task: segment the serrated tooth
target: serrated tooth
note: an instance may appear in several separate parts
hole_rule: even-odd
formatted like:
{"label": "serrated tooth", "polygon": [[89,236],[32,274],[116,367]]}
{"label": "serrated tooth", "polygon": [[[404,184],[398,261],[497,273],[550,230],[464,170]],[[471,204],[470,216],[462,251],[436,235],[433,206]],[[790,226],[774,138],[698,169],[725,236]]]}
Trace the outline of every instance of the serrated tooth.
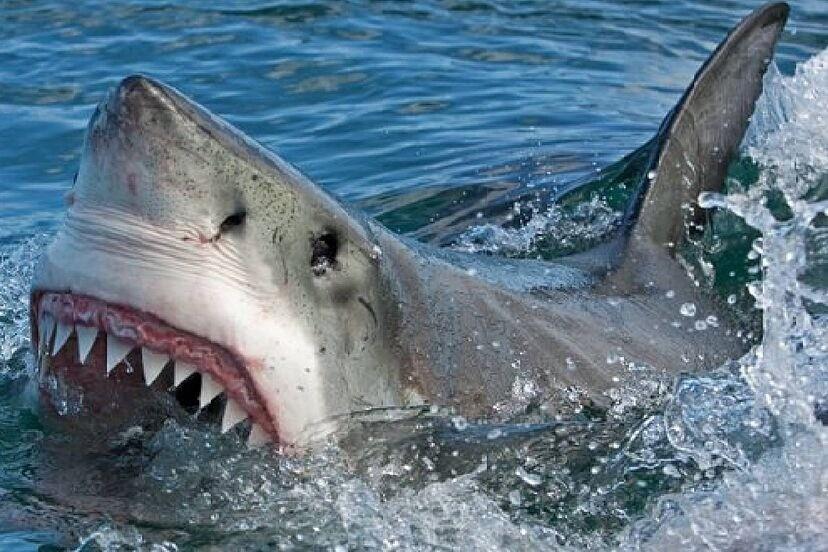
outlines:
{"label": "serrated tooth", "polygon": [[107,334],[107,348],[106,355],[107,359],[106,364],[107,375],[125,358],[134,347],[132,343],[126,340]]}
{"label": "serrated tooth", "polygon": [[248,417],[247,413],[233,400],[228,397],[223,414],[221,428],[221,432],[225,433],[234,426]]}
{"label": "serrated tooth", "polygon": [[169,361],[169,356],[162,353],[157,353],[142,347],[142,360],[145,385],[150,386],[156,380],[163,370],[166,365]]}
{"label": "serrated tooth", "polygon": [[271,441],[270,437],[263,429],[260,425],[253,423],[247,441],[247,447],[251,449],[258,448],[270,442]]}
{"label": "serrated tooth", "polygon": [[174,367],[174,387],[178,388],[177,387],[185,380],[190,376],[197,371],[195,367],[187,363],[181,362],[175,362]]}
{"label": "serrated tooth", "polygon": [[52,350],[52,356],[56,355],[66,343],[74,330],[74,326],[64,324],[61,322],[57,322]]}
{"label": "serrated tooth", "polygon": [[96,340],[98,332],[98,328],[77,325],[76,328],[79,362],[85,363],[91,350]]}
{"label": "serrated tooth", "polygon": [[199,397],[199,410],[203,409],[206,406],[216,397],[224,391],[224,388],[219,384],[210,376],[206,374],[202,374],[200,394]]}
{"label": "serrated tooth", "polygon": [[39,344],[38,349],[41,356],[43,356],[48,351],[51,338],[55,328],[55,320],[51,315],[44,313],[40,319],[39,336]]}

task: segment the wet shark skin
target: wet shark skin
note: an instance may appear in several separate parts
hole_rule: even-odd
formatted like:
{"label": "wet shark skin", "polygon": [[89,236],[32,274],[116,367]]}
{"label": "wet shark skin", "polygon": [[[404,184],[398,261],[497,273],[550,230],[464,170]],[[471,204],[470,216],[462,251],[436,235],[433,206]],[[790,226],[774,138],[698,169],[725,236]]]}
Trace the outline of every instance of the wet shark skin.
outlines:
{"label": "wet shark skin", "polygon": [[[585,268],[584,257],[547,264],[498,260],[451,254],[403,239],[337,201],[283,160],[169,86],[145,76],[128,76],[102,103],[91,120],[65,225],[45,254],[33,284],[33,293],[66,292],[138,309],[245,358],[244,369],[285,444],[304,446],[329,435],[352,411],[433,403],[451,407],[468,416],[487,416],[513,397],[517,380],[532,380],[539,389],[538,398],[555,408],[578,407],[559,398],[573,387],[587,401],[606,404],[608,390],[640,377],[641,369],[664,374],[712,368],[742,353],[750,344],[730,320],[725,309],[690,281],[669,250],[646,234],[631,232],[619,238],[618,253],[603,272]],[[682,199],[652,189],[644,199],[645,210],[630,222],[651,229],[654,203]],[[690,302],[709,324],[702,330],[678,311]],[[740,40],[763,21],[747,18],[748,31],[732,33],[730,40]],[[762,11],[780,27],[779,9]],[[716,74],[709,66],[700,76]]]}

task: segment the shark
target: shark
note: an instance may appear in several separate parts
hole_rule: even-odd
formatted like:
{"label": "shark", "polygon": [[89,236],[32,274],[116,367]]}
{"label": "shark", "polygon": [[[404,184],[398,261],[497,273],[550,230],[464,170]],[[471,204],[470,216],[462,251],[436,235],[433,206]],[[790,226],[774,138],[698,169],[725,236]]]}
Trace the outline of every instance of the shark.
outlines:
{"label": "shark", "polygon": [[[692,282],[676,253],[694,228],[702,227],[709,212],[698,205],[699,193],[720,190],[746,130],[790,7],[783,3],[764,5],[743,19],[714,51],[660,127],[631,202],[611,237],[589,250],[546,261],[484,257],[422,243],[396,234],[330,195],[287,162],[177,90],[146,75],[126,76],[98,105],[88,125],[75,181],[67,196],[66,219],[39,261],[31,289],[31,337],[43,396],[54,399],[59,383],[83,388],[83,414],[102,414],[123,408],[124,397],[172,393],[195,415],[211,411],[222,432],[237,431],[253,446],[272,442],[285,451],[302,451],[334,434],[344,419],[356,412],[437,405],[469,417],[491,417],[514,396],[515,386],[527,381],[553,410],[575,394],[579,403],[602,404],[610,390],[640,375],[630,365],[670,373],[712,369],[750,347],[724,304]],[[687,313],[705,320],[705,330],[688,323]]]}

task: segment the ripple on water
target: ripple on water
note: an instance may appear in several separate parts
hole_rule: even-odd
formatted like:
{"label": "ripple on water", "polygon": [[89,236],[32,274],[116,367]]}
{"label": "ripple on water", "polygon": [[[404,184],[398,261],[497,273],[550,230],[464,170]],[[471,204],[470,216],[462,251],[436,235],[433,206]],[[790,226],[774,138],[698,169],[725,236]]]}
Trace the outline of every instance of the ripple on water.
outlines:
{"label": "ripple on water", "polygon": [[[87,4],[83,1],[31,10],[19,2],[0,15],[6,54],[0,97],[0,204],[0,529],[25,528],[0,535],[0,548],[55,543],[105,549],[247,548],[514,549],[606,548],[667,550],[723,548],[811,550],[826,548],[826,431],[814,418],[814,402],[828,395],[828,322],[819,310],[826,306],[826,209],[828,53],[815,56],[790,77],[773,75],[752,126],[746,152],[763,169],[754,187],[707,200],[737,213],[763,235],[753,262],[760,277],[750,290],[765,313],[763,341],[752,353],[714,373],[673,382],[647,377],[612,393],[608,412],[583,411],[576,420],[561,420],[531,409],[532,382],[516,381],[515,404],[502,406],[509,423],[479,424],[439,412],[360,426],[347,443],[296,459],[240,450],[235,435],[217,436],[183,415],[149,431],[132,428],[101,439],[94,451],[48,426],[31,399],[27,292],[33,265],[49,239],[34,233],[54,228],[87,118],[103,90],[129,71],[148,71],[172,81],[281,151],[335,191],[369,200],[384,191],[391,222],[414,232],[430,219],[456,215],[447,234],[470,251],[532,257],[562,244],[598,240],[617,223],[617,208],[593,201],[570,211],[539,202],[533,224],[499,227],[489,217],[514,209],[509,196],[595,176],[595,169],[646,140],[714,41],[733,19],[733,8],[714,3],[659,2],[641,8],[601,1],[549,5],[478,2],[259,5],[255,6],[136,3]],[[818,2],[802,2],[803,14],[780,55],[784,68],[825,46]],[[783,221],[765,209],[769,196],[785,203],[791,216]],[[694,26],[680,24],[692,10]]]}

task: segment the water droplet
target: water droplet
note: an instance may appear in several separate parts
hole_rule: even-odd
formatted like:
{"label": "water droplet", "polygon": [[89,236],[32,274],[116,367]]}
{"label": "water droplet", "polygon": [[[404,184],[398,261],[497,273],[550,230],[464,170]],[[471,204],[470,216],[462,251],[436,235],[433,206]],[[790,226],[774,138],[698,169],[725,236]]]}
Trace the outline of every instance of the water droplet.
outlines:
{"label": "water droplet", "polygon": [[681,474],[675,466],[671,464],[666,464],[662,470],[665,475],[676,478],[680,478]]}
{"label": "water droplet", "polygon": [[492,440],[500,438],[503,434],[502,430],[498,428],[488,431],[487,438],[488,439]]}
{"label": "water droplet", "polygon": [[696,307],[694,303],[688,303],[681,304],[680,311],[681,315],[688,317],[694,317],[696,314]]}
{"label": "water droplet", "polygon": [[522,467],[518,467],[515,472],[517,476],[527,484],[531,486],[537,486],[541,484],[542,480],[540,476],[536,474],[526,472]]}

